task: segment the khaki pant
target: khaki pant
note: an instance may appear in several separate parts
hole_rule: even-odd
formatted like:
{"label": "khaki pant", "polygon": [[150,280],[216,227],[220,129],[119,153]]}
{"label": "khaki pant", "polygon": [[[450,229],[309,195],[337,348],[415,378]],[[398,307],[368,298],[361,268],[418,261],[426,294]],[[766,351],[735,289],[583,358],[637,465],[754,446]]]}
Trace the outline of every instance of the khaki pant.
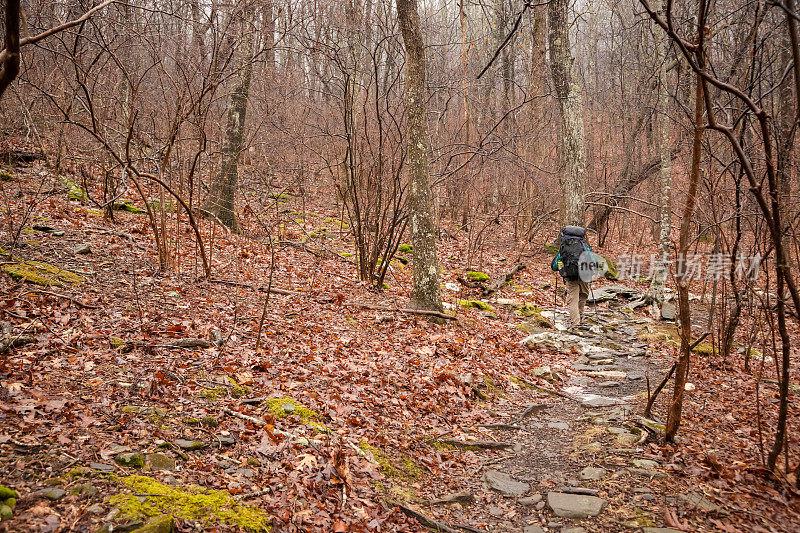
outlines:
{"label": "khaki pant", "polygon": [[576,281],[566,281],[566,302],[570,315],[570,327],[577,326],[583,322],[585,305],[589,292],[589,286],[587,282],[578,280]]}

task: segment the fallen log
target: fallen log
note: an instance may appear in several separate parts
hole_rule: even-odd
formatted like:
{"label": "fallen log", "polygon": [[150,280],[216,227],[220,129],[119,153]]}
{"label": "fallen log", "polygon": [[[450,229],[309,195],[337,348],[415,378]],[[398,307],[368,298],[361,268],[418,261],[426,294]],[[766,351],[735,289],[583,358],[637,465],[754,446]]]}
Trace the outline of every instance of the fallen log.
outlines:
{"label": "fallen log", "polygon": [[423,526],[433,531],[447,533],[459,533],[457,530],[443,522],[438,521],[422,513],[398,503],[397,506],[403,513],[412,518],[413,518]]}
{"label": "fallen log", "polygon": [[486,297],[491,295],[498,291],[511,281],[517,273],[525,269],[525,265],[521,263],[517,263],[510,271],[489,286],[482,289],[482,296]]}
{"label": "fallen log", "polygon": [[448,320],[457,320],[456,316],[432,310],[404,308],[398,308],[385,306],[381,306],[365,303],[351,302],[341,304],[344,306],[357,307],[365,309],[412,314],[437,317]]}
{"label": "fallen log", "polygon": [[457,448],[469,450],[472,449],[505,449],[514,447],[514,443],[510,442],[482,441],[461,441],[453,439],[440,439],[436,439],[436,442]]}

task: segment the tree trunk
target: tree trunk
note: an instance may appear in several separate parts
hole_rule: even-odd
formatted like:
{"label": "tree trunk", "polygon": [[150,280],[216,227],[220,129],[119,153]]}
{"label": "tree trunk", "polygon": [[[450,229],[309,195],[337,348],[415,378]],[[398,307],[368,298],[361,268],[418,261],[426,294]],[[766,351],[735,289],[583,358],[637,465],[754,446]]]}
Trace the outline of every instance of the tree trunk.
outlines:
{"label": "tree trunk", "polygon": [[586,163],[584,143],[584,130],[580,87],[573,78],[572,66],[574,61],[570,48],[568,19],[567,15],[568,5],[567,0],[551,0],[548,6],[550,57],[550,63],[556,94],[561,108],[562,141],[559,147],[563,169],[561,175],[561,182],[564,204],[563,221],[565,225],[584,226],[585,202],[585,177]]}
{"label": "tree trunk", "polygon": [[413,248],[413,286],[412,301],[420,308],[441,311],[442,305],[438,274],[433,198],[429,182],[429,144],[427,123],[426,66],[425,54],[420,21],[416,0],[396,0],[399,21],[406,52],[405,75],[405,92],[407,121],[406,130],[409,201],[409,211]]}
{"label": "tree trunk", "polygon": [[696,195],[700,174],[702,139],[704,131],[703,120],[704,107],[703,100],[703,89],[700,76],[697,76],[695,100],[694,133],[692,159],[689,181],[689,185],[682,218],[679,238],[677,283],[679,306],[679,317],[681,328],[681,345],[676,368],[673,395],[669,409],[665,435],[665,441],[673,441],[680,425],[684,390],[689,367],[690,350],[692,334],[691,315],[689,300],[689,280],[686,275],[686,269],[680,270],[680,260],[686,258],[688,254],[692,215],[694,211]]}
{"label": "tree trunk", "polygon": [[253,12],[249,9],[235,13],[234,17],[238,18],[237,24],[240,28],[238,41],[234,54],[239,58],[234,64],[238,73],[228,104],[226,135],[222,150],[222,164],[219,172],[214,178],[209,196],[204,203],[201,209],[215,215],[221,223],[235,232],[240,231],[235,213],[235,200],[238,187],[238,160],[243,147],[244,128],[248,103],[253,67],[254,33],[251,27]]}
{"label": "tree trunk", "polygon": [[[671,241],[671,157],[669,143],[669,124],[667,110],[669,96],[666,85],[667,68],[666,64],[665,43],[667,37],[656,33],[655,41],[656,61],[658,68],[656,116],[656,125],[658,133],[658,143],[660,163],[660,188],[661,198],[660,207],[659,256],[653,278],[648,293],[648,299],[661,305],[664,299],[664,290],[668,272],[668,263]],[[655,10],[661,11],[661,0],[654,3]]]}
{"label": "tree trunk", "polygon": [[5,23],[5,47],[0,54],[0,98],[17,76],[20,68],[20,11],[21,9],[19,0],[9,0],[6,2]]}

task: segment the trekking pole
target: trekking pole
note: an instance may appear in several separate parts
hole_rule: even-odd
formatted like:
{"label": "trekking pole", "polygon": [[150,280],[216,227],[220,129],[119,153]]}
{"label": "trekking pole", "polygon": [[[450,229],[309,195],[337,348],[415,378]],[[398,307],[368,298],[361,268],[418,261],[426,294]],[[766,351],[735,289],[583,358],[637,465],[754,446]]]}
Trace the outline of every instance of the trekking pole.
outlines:
{"label": "trekking pole", "polygon": [[553,325],[555,328],[556,322],[557,299],[558,281],[558,273],[556,273],[555,278],[554,300],[553,317]]}

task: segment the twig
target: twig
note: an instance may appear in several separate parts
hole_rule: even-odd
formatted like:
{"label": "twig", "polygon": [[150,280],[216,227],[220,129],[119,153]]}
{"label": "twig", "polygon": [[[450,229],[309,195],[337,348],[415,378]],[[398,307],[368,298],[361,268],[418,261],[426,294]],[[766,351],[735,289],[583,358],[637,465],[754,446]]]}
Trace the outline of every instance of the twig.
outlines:
{"label": "twig", "polygon": [[517,273],[525,269],[525,265],[521,263],[517,263],[510,271],[491,285],[482,289],[482,296],[486,297],[491,295],[498,291],[511,281]]}
{"label": "twig", "polygon": [[305,293],[294,291],[272,287],[258,287],[254,285],[234,281],[221,279],[208,279],[209,282],[222,284],[230,286],[247,288],[260,291],[283,295],[300,295]]}
{"label": "twig", "polygon": [[73,303],[79,307],[89,309],[97,309],[101,308],[98,306],[82,303],[67,295],[62,294],[49,291],[42,290],[36,289],[31,289],[21,294],[20,297],[22,297],[28,294],[35,294],[48,295],[65,299]]}

